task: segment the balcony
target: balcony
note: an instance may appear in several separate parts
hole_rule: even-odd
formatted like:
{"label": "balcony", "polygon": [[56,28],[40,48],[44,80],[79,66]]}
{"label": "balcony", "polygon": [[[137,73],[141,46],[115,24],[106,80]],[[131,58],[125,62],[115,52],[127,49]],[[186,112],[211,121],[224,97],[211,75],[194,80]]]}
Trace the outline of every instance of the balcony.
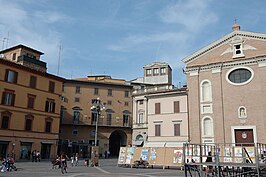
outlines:
{"label": "balcony", "polygon": [[23,56],[19,56],[17,61],[19,62],[17,63],[22,63],[23,65],[26,64],[32,64],[39,67],[46,68],[47,63],[36,59],[25,55],[21,55]]}

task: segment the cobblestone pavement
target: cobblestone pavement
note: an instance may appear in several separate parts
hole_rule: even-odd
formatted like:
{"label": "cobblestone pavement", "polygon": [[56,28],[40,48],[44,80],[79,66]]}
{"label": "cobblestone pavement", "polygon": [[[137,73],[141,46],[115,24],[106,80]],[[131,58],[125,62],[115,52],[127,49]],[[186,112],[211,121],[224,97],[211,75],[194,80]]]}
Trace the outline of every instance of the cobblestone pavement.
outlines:
{"label": "cobblestone pavement", "polygon": [[18,169],[17,171],[8,172],[0,173],[0,176],[6,177],[10,176],[15,177],[54,177],[58,176],[79,177],[151,177],[166,176],[171,177],[184,176],[184,172],[180,170],[176,169],[171,169],[153,168],[155,169],[149,168],[137,168],[117,167],[117,159],[99,159],[100,165],[99,167],[84,167],[84,161],[80,161],[80,165],[72,167],[68,161],[68,173],[61,174],[61,169],[52,169],[52,165],[49,161],[37,162],[38,163],[26,162],[16,162],[15,166],[16,165]]}

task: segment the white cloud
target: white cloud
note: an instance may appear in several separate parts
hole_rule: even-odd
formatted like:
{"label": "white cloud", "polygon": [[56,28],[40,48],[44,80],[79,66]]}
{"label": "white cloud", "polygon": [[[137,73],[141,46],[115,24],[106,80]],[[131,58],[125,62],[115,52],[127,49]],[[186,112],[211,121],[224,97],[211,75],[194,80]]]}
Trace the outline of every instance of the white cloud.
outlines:
{"label": "white cloud", "polygon": [[183,43],[188,37],[188,35],[184,33],[177,33],[168,32],[164,33],[143,35],[132,35],[125,38],[118,42],[118,44],[113,44],[107,47],[110,50],[116,51],[125,52],[129,51],[134,50],[137,48],[141,49],[146,44],[152,44],[160,42],[165,43]]}
{"label": "white cloud", "polygon": [[[61,36],[58,32],[54,31],[49,28],[49,23],[54,23],[61,20],[65,20],[67,17],[62,14],[55,12],[34,12],[34,7],[31,11],[27,11],[24,7],[23,4],[16,1],[4,1],[6,2],[1,4],[0,19],[0,41],[4,38],[9,38],[8,47],[14,46],[19,44],[23,44],[30,47],[44,52],[45,54],[41,59],[54,66],[57,62],[58,54],[58,49],[60,44]],[[30,4],[33,8],[35,4]]]}
{"label": "white cloud", "polygon": [[207,25],[208,25],[217,21],[218,19],[216,15],[212,12],[211,11],[209,5],[212,1],[213,0],[180,0],[175,4],[173,4],[169,5],[165,8],[159,13],[161,20],[166,23],[173,23],[184,25],[188,30],[192,32],[196,32],[200,30]]}

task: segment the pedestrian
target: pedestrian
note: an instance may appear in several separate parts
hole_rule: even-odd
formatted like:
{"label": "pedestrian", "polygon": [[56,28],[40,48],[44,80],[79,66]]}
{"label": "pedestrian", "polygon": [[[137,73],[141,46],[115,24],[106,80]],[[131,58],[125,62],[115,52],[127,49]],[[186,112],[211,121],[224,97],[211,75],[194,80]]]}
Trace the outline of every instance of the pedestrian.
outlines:
{"label": "pedestrian", "polygon": [[107,154],[107,158],[111,157],[110,156],[110,151],[108,149]]}
{"label": "pedestrian", "polygon": [[61,171],[63,175],[65,170],[65,173],[67,173],[67,157],[65,153],[63,152],[62,151],[60,158],[61,156],[60,160],[61,158]]}
{"label": "pedestrian", "polygon": [[[207,177],[210,172],[210,175],[213,171],[213,166],[209,165],[207,165],[206,172]],[[210,163],[208,162],[212,162],[212,155],[210,150],[208,153],[208,154],[207,158],[205,162]]]}
{"label": "pedestrian", "polygon": [[36,163],[37,161],[40,162],[41,155],[39,151],[37,151],[36,154]]}
{"label": "pedestrian", "polygon": [[107,151],[105,151],[104,154],[105,160],[107,157]]}
{"label": "pedestrian", "polygon": [[71,157],[71,165],[73,168],[74,164],[75,157],[74,152]]}
{"label": "pedestrian", "polygon": [[75,158],[75,166],[78,166],[79,160],[79,155],[80,154],[76,153]]}
{"label": "pedestrian", "polygon": [[33,151],[32,152],[32,162],[36,162],[36,150],[35,150]]}

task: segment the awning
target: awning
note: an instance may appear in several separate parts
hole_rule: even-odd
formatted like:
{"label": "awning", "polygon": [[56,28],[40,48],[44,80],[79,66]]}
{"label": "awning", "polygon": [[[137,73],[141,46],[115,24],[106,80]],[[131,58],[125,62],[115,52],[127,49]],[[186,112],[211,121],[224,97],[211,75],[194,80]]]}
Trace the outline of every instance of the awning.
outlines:
{"label": "awning", "polygon": [[143,140],[139,140],[137,141],[136,141],[132,144],[136,146],[140,146],[143,142]]}

